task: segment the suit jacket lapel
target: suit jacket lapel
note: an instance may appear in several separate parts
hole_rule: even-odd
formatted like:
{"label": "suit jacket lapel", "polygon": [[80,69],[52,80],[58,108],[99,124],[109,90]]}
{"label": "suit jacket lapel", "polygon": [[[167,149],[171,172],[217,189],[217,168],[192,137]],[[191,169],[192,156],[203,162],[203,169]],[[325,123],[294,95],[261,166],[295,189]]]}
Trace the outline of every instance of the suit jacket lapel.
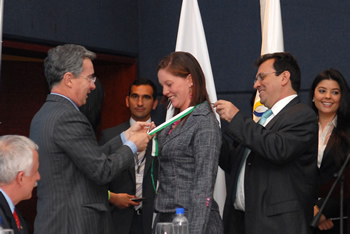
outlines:
{"label": "suit jacket lapel", "polygon": [[321,169],[324,165],[326,165],[334,163],[333,155],[330,153],[333,151],[330,151],[335,143],[335,139],[334,134],[333,135],[335,129],[333,129],[332,133],[329,139],[323,154],[321,165]]}
{"label": "suit jacket lapel", "polygon": [[[136,177],[135,176],[135,159],[134,160],[134,164],[133,162],[132,166],[130,166],[128,170],[131,178],[132,178],[132,180],[134,183],[135,184]],[[130,128],[130,123],[128,119],[127,121],[122,124],[124,124],[123,129],[124,127],[123,131],[128,130],[126,129]],[[133,156],[135,157],[135,155]]]}
{"label": "suit jacket lapel", "polygon": [[300,100],[298,96],[297,96],[288,103],[277,115],[273,117],[271,121],[265,126],[266,129],[270,129],[274,124],[275,123],[277,122],[281,114],[286,111],[291,107],[301,102],[300,101]]}
{"label": "suit jacket lapel", "polygon": [[166,144],[174,138],[186,131],[192,127],[196,124],[195,120],[196,119],[191,117],[195,115],[207,114],[207,112],[204,112],[203,109],[206,108],[208,112],[209,111],[208,107],[209,108],[207,103],[203,103],[199,105],[192,111],[194,112],[189,113],[186,121],[184,125],[182,121],[181,121],[175,129],[168,135],[169,130],[170,132],[171,126],[169,126],[162,130],[162,134],[164,137],[164,133],[166,137],[164,143],[165,144]]}
{"label": "suit jacket lapel", "polygon": [[151,156],[152,148],[152,143],[151,140],[147,147],[145,156],[146,158],[144,171],[144,175],[146,175],[151,166],[153,158],[152,154]]}
{"label": "suit jacket lapel", "polygon": [[[6,216],[1,218],[4,219],[6,218],[7,223],[9,223],[10,224],[12,229],[14,229],[15,234],[17,229],[17,231],[18,231],[16,222],[9,206],[5,198],[1,192],[0,193],[0,203],[1,207],[3,210]],[[4,223],[5,221],[6,220],[2,221]]]}

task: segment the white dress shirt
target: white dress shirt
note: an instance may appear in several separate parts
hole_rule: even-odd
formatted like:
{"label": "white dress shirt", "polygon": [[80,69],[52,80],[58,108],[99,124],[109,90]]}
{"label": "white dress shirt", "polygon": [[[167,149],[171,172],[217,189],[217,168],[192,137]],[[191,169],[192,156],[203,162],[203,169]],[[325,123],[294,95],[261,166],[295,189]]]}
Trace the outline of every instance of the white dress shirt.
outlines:
{"label": "white dress shirt", "polygon": [[318,150],[318,157],[317,166],[320,168],[322,161],[324,153],[324,151],[327,145],[329,139],[331,135],[334,128],[337,124],[337,116],[335,116],[335,117],[331,122],[327,123],[327,124],[323,130],[322,127],[320,123],[318,123],[319,129],[319,133]]}

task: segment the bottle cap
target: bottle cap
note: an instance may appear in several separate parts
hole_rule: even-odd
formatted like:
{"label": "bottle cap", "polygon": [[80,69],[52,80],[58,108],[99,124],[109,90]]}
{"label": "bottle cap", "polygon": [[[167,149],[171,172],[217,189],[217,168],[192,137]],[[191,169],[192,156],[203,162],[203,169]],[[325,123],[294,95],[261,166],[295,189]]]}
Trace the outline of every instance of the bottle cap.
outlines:
{"label": "bottle cap", "polygon": [[176,208],[176,214],[184,214],[184,208]]}

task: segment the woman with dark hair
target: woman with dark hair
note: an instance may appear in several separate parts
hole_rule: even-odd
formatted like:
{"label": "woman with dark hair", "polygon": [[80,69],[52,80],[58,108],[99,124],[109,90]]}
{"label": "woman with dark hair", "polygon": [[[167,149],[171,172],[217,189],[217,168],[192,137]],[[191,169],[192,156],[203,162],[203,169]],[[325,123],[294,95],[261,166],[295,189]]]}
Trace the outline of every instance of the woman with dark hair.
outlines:
{"label": "woman with dark hair", "polygon": [[[314,213],[317,214],[319,209],[328,193],[334,181],[334,174],[338,172],[350,152],[350,90],[348,85],[342,74],[338,71],[334,69],[328,69],[318,74],[314,80],[309,95],[309,104],[318,115],[319,125],[319,137],[318,160],[318,166],[320,170],[320,187],[318,195],[320,198],[317,202],[314,208]],[[339,217],[340,205],[339,195],[340,188],[338,185],[333,192],[331,198],[326,205],[316,229],[314,233],[339,233],[339,220],[335,221]],[[344,216],[349,215],[350,183],[350,166],[347,166],[344,175],[344,195],[345,199]],[[344,223],[349,222],[345,218]]]}
{"label": "woman with dark hair", "polygon": [[[158,193],[155,200],[156,215],[154,228],[158,222],[171,222],[175,215],[175,209],[182,206],[185,210],[185,215],[189,221],[189,233],[194,234],[217,233],[224,233],[217,203],[213,198],[213,193],[218,167],[218,162],[221,146],[221,131],[207,94],[204,75],[198,62],[191,54],[184,52],[174,52],[164,58],[158,65],[158,79],[163,88],[164,99],[168,100],[175,109],[175,115],[186,110],[188,114],[164,129],[157,134],[159,149],[159,164],[160,164]],[[187,111],[189,107],[195,107],[191,113]]]}

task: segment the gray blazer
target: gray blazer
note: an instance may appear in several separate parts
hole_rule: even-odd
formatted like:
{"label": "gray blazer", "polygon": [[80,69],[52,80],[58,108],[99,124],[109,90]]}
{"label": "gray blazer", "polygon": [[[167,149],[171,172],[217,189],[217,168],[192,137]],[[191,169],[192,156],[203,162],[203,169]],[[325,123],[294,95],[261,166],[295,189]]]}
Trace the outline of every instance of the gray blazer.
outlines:
{"label": "gray blazer", "polygon": [[[38,195],[37,214],[34,226],[34,232],[38,234],[57,233],[73,234],[100,233],[112,233],[112,224],[107,195],[107,183],[111,181],[123,170],[133,165],[133,154],[129,146],[123,146],[119,136],[110,141],[100,149],[97,143],[93,129],[85,116],[81,113],[65,98],[55,95],[48,95],[46,102],[34,117],[30,129],[30,138],[39,145],[39,158],[41,179],[38,184]],[[115,153],[107,156],[103,152],[108,150]]]}
{"label": "gray blazer", "polygon": [[189,221],[189,233],[193,234],[218,233],[222,233],[222,224],[217,204],[213,197],[213,192],[216,179],[221,143],[221,131],[217,120],[208,103],[204,102],[196,107],[194,111],[189,115],[183,126],[182,125],[183,121],[168,135],[171,126],[167,127],[158,134],[159,152],[158,160],[160,165],[159,176],[159,187],[155,202],[155,210],[161,213],[157,215],[156,222],[161,221],[171,221],[173,215],[169,216],[168,220],[161,219],[162,214],[170,213],[175,214],[176,207],[184,207],[186,215]]}

